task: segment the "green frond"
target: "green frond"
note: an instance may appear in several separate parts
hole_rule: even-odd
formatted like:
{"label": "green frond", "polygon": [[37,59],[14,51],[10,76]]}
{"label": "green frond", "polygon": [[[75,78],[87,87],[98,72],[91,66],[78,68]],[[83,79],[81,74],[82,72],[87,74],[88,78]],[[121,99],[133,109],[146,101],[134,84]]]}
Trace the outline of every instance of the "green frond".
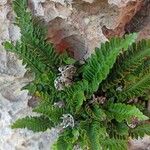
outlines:
{"label": "green frond", "polygon": [[67,103],[67,105],[71,112],[78,112],[83,104],[83,103],[86,99],[84,91],[88,88],[88,82],[85,80],[84,79],[81,83],[81,81],[77,82],[70,87],[65,89],[63,93],[62,92],[62,97],[65,96],[65,100]]}
{"label": "green frond", "polygon": [[[41,93],[45,93],[45,97],[46,96],[46,93],[50,98],[50,94],[52,98],[54,95],[52,94],[55,94],[57,92],[54,86],[54,79],[56,78],[55,75],[56,74],[53,74],[50,70],[49,73],[43,73],[39,75],[40,74],[36,74],[35,78],[33,79],[35,80],[31,82],[22,88],[22,90],[28,90],[30,94],[34,95],[36,92]],[[44,99],[46,98],[47,99],[46,97],[41,98]]]}
{"label": "green frond", "polygon": [[80,132],[79,142],[82,148],[84,147],[88,147],[89,144],[90,146],[90,140],[88,134],[89,129],[90,127],[90,123],[91,121],[87,119],[88,120],[83,120],[85,121],[81,120],[78,125],[79,134]]}
{"label": "green frond", "polygon": [[68,143],[61,137],[59,137],[57,141],[56,140],[56,144],[55,142],[54,145],[52,147],[53,150],[72,150],[73,149],[73,145],[69,143]]}
{"label": "green frond", "polygon": [[[60,55],[57,54],[54,49],[53,44],[49,43],[45,41],[46,33],[44,28],[46,28],[47,27],[40,26],[40,22],[34,19],[30,12],[27,9],[27,0],[14,0],[13,3],[14,10],[17,15],[16,20],[16,24],[20,27],[21,33],[21,44],[24,44],[20,47],[22,48],[18,48],[17,53],[22,59],[28,59],[24,62],[28,65],[32,62],[35,63],[36,66],[38,66],[40,62],[44,64],[45,66],[49,68],[55,72],[57,72],[56,67],[57,66],[60,64],[61,60]],[[38,61],[34,61],[33,58],[36,58],[37,60]],[[24,49],[22,47],[23,45],[27,48]],[[11,51],[16,52],[13,48]],[[25,58],[24,56],[25,54]]]}
{"label": "green frond", "polygon": [[88,133],[90,143],[89,146],[91,150],[101,150],[102,148],[101,143],[100,141],[105,139],[106,135],[107,135],[106,130],[107,129],[103,126],[102,128],[102,126],[98,121],[94,121],[90,124],[89,129],[87,132],[87,135]]}
{"label": "green frond", "polygon": [[97,91],[100,83],[106,78],[114,64],[119,54],[123,52],[134,42],[136,38],[136,34],[132,34],[131,35],[127,35],[124,39],[122,38],[112,38],[108,43],[107,41],[104,45],[102,42],[101,48],[97,48],[95,51],[95,54],[92,54],[90,58],[87,60],[85,65],[83,69],[83,79],[87,80],[89,83],[89,88],[91,92],[91,93]]}
{"label": "green frond", "polygon": [[116,104],[111,104],[108,106],[108,110],[111,115],[112,117],[113,115],[113,118],[119,122],[125,121],[129,121],[133,118],[135,117],[136,118],[141,121],[148,120],[149,118],[142,113],[139,109],[134,106],[128,105],[121,103],[114,103]]}
{"label": "green frond", "polygon": [[116,96],[118,100],[119,101],[125,101],[126,99],[130,99],[141,96],[145,93],[144,92],[150,89],[150,69],[148,70],[143,70],[145,71],[138,76],[140,77],[137,77],[133,75],[128,76],[128,79],[130,82],[127,86],[122,89],[122,91],[116,92],[115,91],[116,95]]}
{"label": "green frond", "polygon": [[128,139],[129,133],[129,128],[127,124],[128,123],[122,122],[113,121],[113,124],[112,122],[108,124],[107,131],[110,138],[118,139],[123,140],[124,140]]}
{"label": "green frond", "polygon": [[16,45],[13,45],[13,44],[9,42],[5,42],[4,45],[5,49],[8,51],[18,54],[19,57],[22,61],[23,59],[23,64],[26,64],[26,68],[30,68],[34,73],[40,74],[44,72],[46,68],[46,65],[42,63],[36,55],[34,55],[34,53],[28,49],[26,45],[23,42],[22,44],[18,42],[17,41]]}
{"label": "green frond", "polygon": [[150,57],[150,40],[143,40],[137,43],[133,43],[132,46],[130,46],[128,50],[121,55],[115,64],[108,77],[104,82],[102,86],[103,90],[109,89],[114,86],[117,85],[123,81],[125,77],[133,72],[139,66],[149,57]]}
{"label": "green frond", "polygon": [[42,102],[38,105],[40,106],[38,106],[32,111],[39,113],[40,113],[46,117],[48,117],[53,123],[57,124],[60,120],[60,119],[62,116],[64,111],[63,108],[60,108],[56,106],[54,106],[50,103],[45,101],[43,102]]}
{"label": "green frond", "polygon": [[128,144],[127,140],[123,140],[110,138],[106,138],[105,140],[101,141],[102,145],[102,149],[104,150],[108,150],[106,149],[111,150],[127,150],[127,142]]}
{"label": "green frond", "polygon": [[131,130],[130,131],[129,133],[132,138],[134,138],[138,139],[140,137],[141,138],[145,136],[146,135],[150,135],[150,124],[148,123],[144,123]]}
{"label": "green frond", "polygon": [[107,117],[104,110],[101,108],[99,107],[101,106],[94,104],[96,105],[94,105],[90,107],[86,107],[85,110],[88,115],[89,117],[90,115],[90,119],[91,118],[98,121],[102,121],[106,119]]}
{"label": "green frond", "polygon": [[26,117],[22,119],[18,119],[12,126],[13,130],[15,128],[26,128],[33,131],[34,132],[38,132],[43,131],[43,132],[47,130],[49,128],[53,127],[53,123],[49,120],[50,119],[43,116],[38,116],[40,117]]}
{"label": "green frond", "polygon": [[72,129],[74,130],[68,129],[70,130],[66,130],[62,133],[61,134],[58,139],[56,143],[53,145],[52,149],[55,150],[73,150],[73,148],[75,145],[79,137],[79,133],[77,129]]}

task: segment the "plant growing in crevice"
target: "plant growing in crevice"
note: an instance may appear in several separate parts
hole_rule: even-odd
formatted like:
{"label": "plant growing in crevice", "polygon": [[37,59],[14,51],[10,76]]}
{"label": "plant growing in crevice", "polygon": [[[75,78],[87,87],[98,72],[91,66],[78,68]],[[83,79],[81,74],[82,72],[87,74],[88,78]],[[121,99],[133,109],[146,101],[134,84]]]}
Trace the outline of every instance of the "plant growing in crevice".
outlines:
{"label": "plant growing in crevice", "polygon": [[[32,71],[35,75],[35,79],[24,88],[29,90],[30,94],[36,96],[40,99],[40,103],[32,111],[39,113],[41,116],[27,117],[17,120],[12,126],[12,128],[27,128],[35,132],[44,131],[53,127],[60,128],[62,129],[58,139],[53,146],[53,150],[71,150],[77,148],[96,150],[104,149],[105,150],[109,149],[110,150],[126,150],[129,137],[136,138],[139,136],[142,137],[146,134],[150,135],[150,125],[146,120],[150,119],[144,114],[145,112],[144,97],[148,97],[148,93],[150,89],[150,40],[145,40],[135,43],[136,37],[135,33],[127,35],[123,38],[114,37],[108,42],[102,43],[100,48],[96,48],[94,53],[82,64],[66,54],[59,54],[55,51],[53,44],[45,42],[45,33],[44,28],[30,13],[27,8],[27,0],[14,0],[13,4],[16,15],[16,24],[21,28],[21,40],[15,43],[5,42],[4,45],[6,50],[16,53],[26,66],[27,71]],[[142,101],[142,105],[138,105],[138,97]]]}

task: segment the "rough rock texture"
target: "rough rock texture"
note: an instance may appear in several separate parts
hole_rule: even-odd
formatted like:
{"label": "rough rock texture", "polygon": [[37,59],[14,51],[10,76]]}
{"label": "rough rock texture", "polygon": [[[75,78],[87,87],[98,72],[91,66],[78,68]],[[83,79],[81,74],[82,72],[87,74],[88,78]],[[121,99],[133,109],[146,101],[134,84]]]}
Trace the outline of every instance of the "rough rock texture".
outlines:
{"label": "rough rock texture", "polygon": [[132,19],[135,15],[141,8],[143,4],[143,1],[142,0],[138,0],[136,1],[132,1],[128,3],[127,4],[127,5],[121,8],[120,11],[120,15],[118,17],[118,21],[116,22],[116,26],[114,29],[110,28],[112,29],[107,28],[109,27],[103,26],[102,30],[103,28],[103,32],[107,38],[110,38],[114,36],[118,36],[122,37],[125,33],[125,28],[126,24],[129,24]]}
{"label": "rough rock texture", "polygon": [[129,145],[129,150],[149,150],[150,148],[150,137],[148,136],[146,136],[142,139],[139,138],[138,140],[132,140]]}
{"label": "rough rock texture", "polygon": [[[55,43],[56,47],[58,51],[62,51],[67,48],[70,52],[74,53],[75,58],[81,59],[84,56],[89,56],[96,46],[99,46],[99,43],[103,42],[107,40],[105,36],[103,35],[102,30],[102,26],[105,25],[108,27],[115,27],[115,23],[118,15],[119,15],[119,11],[117,7],[109,5],[105,0],[96,0],[92,3],[91,4],[84,1],[78,0],[72,2],[72,5],[63,5],[59,3],[54,3],[50,1],[47,1],[45,5],[45,13],[44,17],[48,22],[49,27],[48,40],[54,43]],[[52,15],[48,15],[48,13],[50,7],[53,8],[51,11],[55,10],[57,13],[54,14],[50,13]],[[62,16],[63,13],[63,18]]]}
{"label": "rough rock texture", "polygon": [[[32,13],[36,16],[38,16],[44,19],[49,28],[47,39],[55,44],[57,50],[61,52],[66,49],[73,55],[78,59],[89,56],[93,51],[94,47],[99,46],[100,43],[106,41],[107,39],[102,31],[102,27],[104,26],[113,31],[117,28],[121,21],[125,21],[124,20],[128,14],[130,19],[126,19],[126,21],[123,25],[122,30],[120,30],[121,36],[124,32],[127,22],[130,26],[130,22],[141,6],[141,1],[137,0],[107,0],[84,0],[29,0],[29,5],[32,10]],[[47,150],[52,143],[56,139],[58,131],[54,130],[43,133],[33,134],[32,132],[25,129],[23,130],[12,130],[10,127],[11,123],[15,121],[17,118],[32,114],[37,115],[32,113],[31,112],[31,108],[27,106],[28,102],[29,96],[27,91],[21,91],[20,88],[32,79],[28,77],[30,76],[25,74],[25,70],[21,63],[14,54],[6,53],[1,43],[6,40],[10,40],[15,41],[20,38],[19,28],[13,25],[14,17],[11,6],[11,0],[0,0],[0,86],[0,150]],[[149,30],[149,24],[145,24],[140,30],[139,34],[149,36],[150,34],[147,34]],[[128,11],[130,5],[130,10],[134,10],[133,13]],[[135,1],[133,6],[133,2],[129,4],[128,1]],[[121,11],[122,6],[126,11]],[[145,150],[148,145],[145,144]],[[134,146],[136,141],[134,141],[133,144]]]}
{"label": "rough rock texture", "polygon": [[121,8],[121,7],[125,7],[126,6],[128,2],[132,2],[137,0],[108,0],[108,3],[111,4],[117,5],[117,6]]}

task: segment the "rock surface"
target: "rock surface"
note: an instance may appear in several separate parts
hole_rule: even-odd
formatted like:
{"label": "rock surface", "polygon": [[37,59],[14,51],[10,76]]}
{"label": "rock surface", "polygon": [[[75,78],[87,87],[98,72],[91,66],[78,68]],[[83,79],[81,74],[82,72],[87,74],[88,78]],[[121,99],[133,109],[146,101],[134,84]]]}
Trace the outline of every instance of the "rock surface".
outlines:
{"label": "rock surface", "polygon": [[[49,29],[47,37],[47,40],[54,43],[58,51],[62,51],[67,48],[77,59],[85,58],[89,56],[93,51],[94,47],[99,46],[100,43],[106,41],[107,39],[102,31],[102,27],[105,26],[112,30],[116,28],[120,21],[119,17],[126,15],[120,11],[119,7],[126,7],[128,0],[108,0],[108,2],[105,0],[29,0],[29,4],[33,14],[42,17],[48,25]],[[23,91],[19,90],[32,79],[26,76],[25,73],[26,71],[24,67],[14,54],[6,52],[1,44],[6,40],[10,40],[15,41],[19,39],[20,35],[19,28],[13,25],[14,18],[14,14],[12,13],[11,0],[0,0],[0,86],[0,150],[48,150],[50,145],[52,144],[57,137],[57,131],[53,129],[44,133],[33,134],[32,132],[25,129],[13,130],[10,127],[11,123],[15,121],[18,118],[28,115],[37,115],[32,113],[31,112],[31,108],[28,107],[28,99],[30,98],[27,91]],[[147,31],[149,29],[146,25],[140,30],[142,35],[142,30]]]}

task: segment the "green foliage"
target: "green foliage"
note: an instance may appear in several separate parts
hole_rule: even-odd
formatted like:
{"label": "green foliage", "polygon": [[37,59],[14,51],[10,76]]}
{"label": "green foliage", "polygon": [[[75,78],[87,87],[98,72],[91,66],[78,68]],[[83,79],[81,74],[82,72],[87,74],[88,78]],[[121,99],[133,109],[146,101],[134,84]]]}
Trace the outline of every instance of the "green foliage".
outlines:
{"label": "green foliage", "polygon": [[127,150],[127,141],[125,140],[116,139],[112,139],[108,138],[109,139],[105,139],[105,141],[102,141],[102,145],[103,149],[108,150],[106,149],[113,150],[118,150],[116,149],[121,150]]}
{"label": "green foliage", "polygon": [[134,106],[128,105],[121,103],[116,103],[114,104],[110,104],[112,105],[108,106],[108,110],[111,115],[116,121],[121,122],[124,120],[128,121],[130,120],[134,117],[135,117],[141,121],[146,120],[148,120],[148,117],[144,115],[143,114],[139,109]]}
{"label": "green foliage", "polygon": [[54,143],[53,149],[56,150],[61,150],[59,149],[66,150],[72,150],[74,146],[73,143],[77,143],[76,142],[78,139],[79,134],[77,130],[75,129],[73,130],[67,130],[60,135],[59,138],[55,144]]}
{"label": "green foliage", "polygon": [[[103,89],[108,89],[124,81],[125,77],[131,74],[132,71],[133,73],[135,69],[139,67],[139,65],[143,64],[144,60],[150,57],[150,40],[142,40],[137,43],[131,44],[133,45],[129,47],[128,51],[127,51],[120,55],[120,56],[116,62],[108,77],[105,81],[103,85]],[[142,72],[141,71],[140,69],[138,73],[137,71],[137,75]]]}
{"label": "green foliage", "polygon": [[90,88],[90,92],[92,93],[97,91],[100,83],[106,78],[114,64],[116,60],[118,55],[127,49],[134,41],[136,37],[136,34],[132,34],[130,35],[124,37],[126,38],[112,38],[109,42],[103,43],[101,44],[101,48],[96,48],[95,52],[96,53],[91,55],[91,56],[86,62],[83,69],[83,78],[87,80],[89,83]]}
{"label": "green foliage", "polygon": [[89,146],[91,150],[98,150],[102,149],[101,142],[101,141],[105,139],[107,132],[106,134],[106,129],[103,125],[103,128],[100,123],[96,121],[93,121],[90,125],[88,131],[87,130],[88,136],[90,141]]}
{"label": "green foliage", "polygon": [[42,103],[33,110],[33,111],[39,113],[40,113],[45,116],[49,118],[50,118],[50,120],[54,123],[58,123],[60,119],[61,116],[62,118],[63,113],[63,109],[61,108],[56,107],[51,104],[48,102],[44,102],[46,101],[42,102],[40,102]]}
{"label": "green foliage", "polygon": [[26,64],[27,69],[29,66],[30,68],[30,69],[34,71],[36,73],[40,74],[44,72],[45,70],[45,66],[46,68],[45,64],[42,63],[36,55],[34,55],[34,52],[30,51],[24,43],[22,43],[22,44],[18,42],[14,45],[12,44],[14,43],[6,42],[4,44],[6,50],[13,52],[16,52],[14,53],[18,54],[19,58],[23,60],[23,64]]}
{"label": "green foliage", "polygon": [[57,66],[61,61],[60,56],[55,52],[52,44],[46,42],[45,39],[46,34],[45,33],[44,29],[40,24],[40,22],[39,21],[37,25],[37,21],[32,17],[31,13],[27,11],[27,0],[20,0],[16,1],[13,1],[13,4],[14,10],[17,15],[16,20],[16,24],[20,27],[22,36],[21,37],[21,42],[17,42],[14,46],[13,44],[8,42],[4,43],[5,48],[6,50],[10,50],[13,52],[17,53],[18,55],[23,61],[30,69],[39,74],[39,72],[46,72],[50,70],[46,68],[51,68],[51,71],[55,71],[56,73],[56,67],[55,69],[54,65]]}
{"label": "green foliage", "polygon": [[137,76],[135,77],[134,75],[130,75],[130,84],[127,85],[129,86],[124,87],[122,91],[118,93],[118,99],[121,100],[121,99],[124,100],[133,98],[141,96],[145,93],[144,92],[150,88],[150,70],[144,70],[143,73],[141,73],[137,78]]}
{"label": "green foliage", "polygon": [[[45,32],[44,21],[41,27],[41,19],[40,21],[32,16],[29,10],[27,10],[27,0],[14,0],[13,4],[16,15],[16,24],[21,28],[21,40],[15,43],[9,42],[4,43],[6,50],[16,53],[26,66],[28,72],[34,73],[35,79],[23,88],[29,90],[30,95],[40,99],[40,103],[32,111],[39,113],[41,116],[27,117],[22,119],[18,119],[12,126],[12,128],[27,128],[34,131],[34,132],[45,131],[49,128],[54,127],[63,129],[53,147],[54,150],[72,150],[76,145],[83,149],[96,150],[126,150],[129,137],[137,138],[138,136],[142,137],[146,134],[150,135],[150,124],[144,122],[149,119],[145,114],[145,102],[149,99],[150,83],[150,40],[143,40],[136,43],[136,34],[134,33],[121,38],[115,37],[106,43],[102,43],[100,48],[96,48],[95,53],[90,56],[83,64],[75,60],[66,53],[62,54],[57,54],[52,43],[47,43],[45,40],[46,30]],[[67,67],[67,65],[74,66],[77,70],[72,77],[72,72],[70,71],[68,76],[68,70],[61,70],[63,66]],[[60,91],[56,85],[59,84],[63,87]],[[139,100],[136,102],[133,100],[135,99]]]}
{"label": "green foliage", "polygon": [[107,116],[106,115],[105,111],[97,104],[95,104],[95,105],[90,107],[86,107],[85,110],[88,115],[95,120],[100,121],[101,121],[105,120]]}
{"label": "green foliage", "polygon": [[22,119],[18,119],[12,126],[12,128],[27,128],[35,132],[45,131],[49,128],[53,127],[53,123],[47,118],[43,116],[39,116],[41,117],[27,117]]}
{"label": "green foliage", "polygon": [[77,82],[73,85],[71,87],[67,88],[66,89],[62,95],[64,95],[65,99],[65,101],[67,102],[67,106],[69,110],[70,108],[70,112],[78,112],[83,104],[83,103],[86,99],[85,95],[84,94],[85,89],[89,88],[88,87],[88,82],[85,80],[84,79],[81,83],[81,81]]}

